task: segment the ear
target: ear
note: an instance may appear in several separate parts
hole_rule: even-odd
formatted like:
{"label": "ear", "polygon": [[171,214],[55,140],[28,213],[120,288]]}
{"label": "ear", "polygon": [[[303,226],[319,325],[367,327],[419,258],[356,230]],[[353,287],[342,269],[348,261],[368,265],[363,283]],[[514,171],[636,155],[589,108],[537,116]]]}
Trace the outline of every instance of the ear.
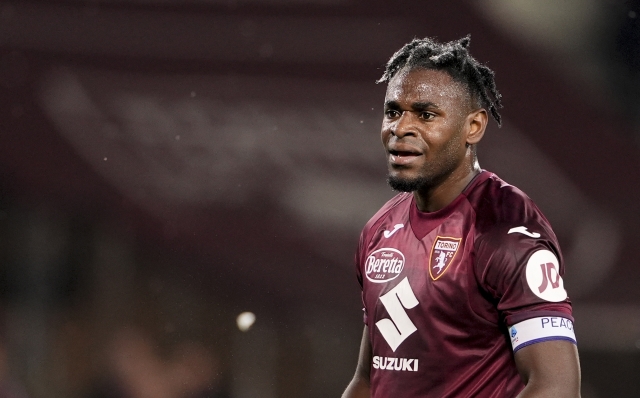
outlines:
{"label": "ear", "polygon": [[473,145],[478,143],[482,138],[484,134],[488,121],[488,116],[486,110],[481,108],[471,112],[467,117],[467,132],[466,143],[469,145]]}

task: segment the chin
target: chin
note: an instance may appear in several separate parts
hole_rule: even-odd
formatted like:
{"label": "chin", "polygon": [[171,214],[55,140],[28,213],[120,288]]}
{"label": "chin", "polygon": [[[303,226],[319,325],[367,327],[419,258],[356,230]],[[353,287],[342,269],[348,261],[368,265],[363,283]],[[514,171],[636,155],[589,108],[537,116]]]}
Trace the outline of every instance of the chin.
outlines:
{"label": "chin", "polygon": [[416,177],[413,178],[403,177],[396,175],[389,175],[387,179],[388,184],[393,190],[401,192],[412,192],[417,190],[424,186],[426,182],[422,178]]}

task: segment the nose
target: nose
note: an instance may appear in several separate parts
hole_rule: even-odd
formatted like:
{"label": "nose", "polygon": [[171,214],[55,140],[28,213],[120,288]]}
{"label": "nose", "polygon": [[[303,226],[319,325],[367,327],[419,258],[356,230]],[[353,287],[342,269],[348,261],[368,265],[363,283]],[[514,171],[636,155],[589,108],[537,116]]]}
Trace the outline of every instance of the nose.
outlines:
{"label": "nose", "polygon": [[415,116],[412,112],[408,111],[404,111],[396,121],[392,127],[391,133],[399,138],[401,138],[407,135],[416,135],[415,122]]}

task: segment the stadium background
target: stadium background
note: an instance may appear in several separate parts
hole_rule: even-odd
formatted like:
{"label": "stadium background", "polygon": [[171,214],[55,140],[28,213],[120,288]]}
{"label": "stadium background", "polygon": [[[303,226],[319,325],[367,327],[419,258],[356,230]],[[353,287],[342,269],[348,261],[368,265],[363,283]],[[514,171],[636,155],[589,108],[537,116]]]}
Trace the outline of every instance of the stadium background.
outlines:
{"label": "stadium background", "polygon": [[[566,283],[573,300],[583,371],[583,397],[640,397],[640,209],[640,2],[604,0],[452,0],[444,2],[337,0],[37,0],[0,2],[0,396],[57,397],[337,397],[353,374],[362,326],[359,296],[351,261],[361,226],[392,193],[384,182],[385,168],[378,136],[384,87],[374,84],[389,56],[412,37],[432,36],[449,41],[471,33],[471,53],[495,70],[505,106],[503,129],[492,123],[479,151],[481,165],[525,190],[547,214],[562,243],[567,266]],[[244,310],[256,314],[256,323],[246,332],[239,330],[235,318]]]}

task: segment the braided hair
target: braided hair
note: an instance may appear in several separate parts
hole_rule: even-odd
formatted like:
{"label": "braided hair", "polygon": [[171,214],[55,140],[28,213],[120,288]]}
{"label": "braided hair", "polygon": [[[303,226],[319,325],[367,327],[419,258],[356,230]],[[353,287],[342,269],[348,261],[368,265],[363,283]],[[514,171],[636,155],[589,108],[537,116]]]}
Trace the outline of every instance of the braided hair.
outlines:
{"label": "braided hair", "polygon": [[488,109],[500,127],[502,119],[497,109],[502,107],[501,96],[496,88],[493,71],[480,63],[468,53],[468,49],[470,42],[470,34],[458,40],[445,43],[439,43],[429,38],[415,39],[405,45],[392,56],[386,65],[384,73],[377,83],[388,83],[403,67],[442,70],[448,73],[454,80],[466,85],[472,97],[479,101],[482,106]]}

